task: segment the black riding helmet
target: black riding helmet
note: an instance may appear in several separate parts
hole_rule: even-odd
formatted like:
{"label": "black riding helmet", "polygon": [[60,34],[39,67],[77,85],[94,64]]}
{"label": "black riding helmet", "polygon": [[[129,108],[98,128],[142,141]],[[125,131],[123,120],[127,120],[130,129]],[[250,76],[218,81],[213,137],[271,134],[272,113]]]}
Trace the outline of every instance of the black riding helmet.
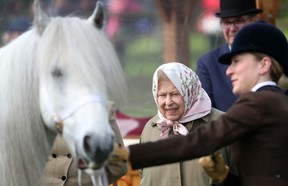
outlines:
{"label": "black riding helmet", "polygon": [[231,47],[231,52],[224,54],[219,57],[218,61],[223,64],[230,64],[232,57],[238,54],[246,52],[259,52],[264,53],[274,58],[281,65],[283,69],[285,74],[288,75],[288,45],[287,40],[284,34],[277,28],[273,25],[263,22],[255,22],[257,23],[252,23],[242,28],[236,35],[234,39],[233,43]]}

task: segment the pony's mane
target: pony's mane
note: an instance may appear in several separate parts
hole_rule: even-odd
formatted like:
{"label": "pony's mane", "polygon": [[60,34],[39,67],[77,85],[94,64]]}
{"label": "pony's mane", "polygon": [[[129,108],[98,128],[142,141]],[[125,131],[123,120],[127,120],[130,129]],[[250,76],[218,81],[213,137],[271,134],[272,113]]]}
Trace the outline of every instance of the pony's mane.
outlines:
{"label": "pony's mane", "polygon": [[112,46],[101,31],[99,31],[86,21],[74,17],[64,18],[53,18],[41,38],[34,27],[0,50],[0,69],[1,79],[0,84],[1,88],[0,95],[0,134],[1,138],[0,143],[0,175],[1,185],[17,185],[26,186],[37,185],[34,180],[38,180],[42,173],[42,169],[45,164],[55,135],[45,128],[41,116],[39,105],[39,75],[50,67],[64,61],[68,63],[74,69],[74,73],[83,78],[92,87],[94,86],[96,90],[105,94],[106,86],[108,86],[108,93],[112,93],[111,96],[116,98],[117,94],[124,93],[125,82],[123,73],[115,52]]}
{"label": "pony's mane", "polygon": [[[50,147],[49,143],[49,139],[46,139],[46,132],[50,132],[45,129],[41,118],[38,101],[38,79],[35,75],[35,51],[37,51],[39,37],[34,30],[30,30],[19,38],[0,50],[0,67],[1,79],[0,84],[1,88],[0,95],[0,121],[1,127],[0,134],[1,138],[0,143],[0,173],[1,185],[11,185],[11,181],[15,185],[19,185],[20,182],[22,186],[35,185],[35,180],[39,179],[43,166],[47,160],[47,156]],[[40,158],[34,156],[36,154],[40,155]],[[32,178],[29,180],[26,178]]]}

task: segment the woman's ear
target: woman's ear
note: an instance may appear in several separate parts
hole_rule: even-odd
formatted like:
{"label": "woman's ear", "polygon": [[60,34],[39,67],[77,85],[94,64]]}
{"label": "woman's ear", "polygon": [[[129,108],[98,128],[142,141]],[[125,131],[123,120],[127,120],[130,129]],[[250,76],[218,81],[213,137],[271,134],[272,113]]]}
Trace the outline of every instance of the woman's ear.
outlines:
{"label": "woman's ear", "polygon": [[262,57],[264,58],[260,61],[260,68],[259,72],[261,76],[262,75],[269,73],[272,65],[272,63],[271,59],[267,56],[266,57]]}

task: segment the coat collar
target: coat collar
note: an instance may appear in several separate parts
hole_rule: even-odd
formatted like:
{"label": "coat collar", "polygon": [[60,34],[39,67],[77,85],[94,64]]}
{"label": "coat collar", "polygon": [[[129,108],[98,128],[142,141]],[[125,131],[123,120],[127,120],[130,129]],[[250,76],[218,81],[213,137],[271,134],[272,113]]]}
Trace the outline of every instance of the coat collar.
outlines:
{"label": "coat collar", "polygon": [[256,90],[256,92],[268,90],[275,91],[275,92],[279,92],[283,93],[283,91],[279,88],[281,87],[270,85],[265,85],[267,86],[263,86]]}

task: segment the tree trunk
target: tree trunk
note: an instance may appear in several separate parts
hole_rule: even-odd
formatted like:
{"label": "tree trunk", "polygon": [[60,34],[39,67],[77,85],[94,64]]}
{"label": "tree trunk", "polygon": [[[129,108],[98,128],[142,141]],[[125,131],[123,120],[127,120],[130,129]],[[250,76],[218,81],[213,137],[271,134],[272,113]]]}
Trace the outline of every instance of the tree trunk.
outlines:
{"label": "tree trunk", "polygon": [[262,9],[264,11],[260,14],[259,15],[259,19],[262,20],[263,20],[274,25],[276,24],[276,18],[277,18],[280,6],[280,0],[257,0],[257,7]]}
{"label": "tree trunk", "polygon": [[164,63],[176,61],[184,64],[190,67],[190,59],[189,40],[189,36],[190,30],[189,32],[190,16],[192,11],[192,7],[194,0],[156,0],[156,5],[163,23],[163,50]]}

